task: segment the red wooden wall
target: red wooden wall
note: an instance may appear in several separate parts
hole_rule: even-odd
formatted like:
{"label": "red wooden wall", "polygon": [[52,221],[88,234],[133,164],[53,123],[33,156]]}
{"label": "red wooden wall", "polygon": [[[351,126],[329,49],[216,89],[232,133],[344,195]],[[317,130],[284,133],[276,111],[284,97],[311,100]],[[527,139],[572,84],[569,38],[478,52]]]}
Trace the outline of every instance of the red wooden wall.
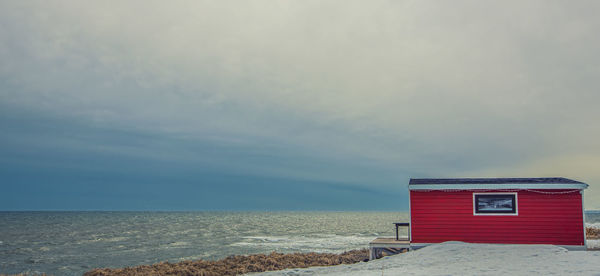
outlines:
{"label": "red wooden wall", "polygon": [[[546,244],[567,245],[584,245],[582,202],[582,195],[578,192],[559,194],[542,194],[529,191],[518,191],[517,196],[518,215],[473,215],[473,191],[446,192],[442,191],[410,191],[411,203],[411,227],[413,243],[436,243],[448,241],[460,241],[476,243]],[[557,192],[566,190],[540,190],[544,192]]]}

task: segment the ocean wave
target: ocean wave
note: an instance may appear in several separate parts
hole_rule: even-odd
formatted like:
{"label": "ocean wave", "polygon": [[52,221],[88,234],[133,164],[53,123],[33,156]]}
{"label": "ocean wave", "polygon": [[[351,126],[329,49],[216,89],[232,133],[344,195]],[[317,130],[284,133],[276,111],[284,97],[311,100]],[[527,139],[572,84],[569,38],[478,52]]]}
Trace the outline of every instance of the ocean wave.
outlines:
{"label": "ocean wave", "polygon": [[189,245],[189,242],[182,241],[178,241],[176,242],[172,242],[167,244],[166,247],[169,248],[180,247],[184,247]]}
{"label": "ocean wave", "polygon": [[367,244],[375,238],[375,236],[355,236],[327,235],[320,235],[316,236],[253,236],[243,237],[243,241],[230,244],[230,246],[237,247],[249,247],[271,251],[294,251],[307,252],[330,253],[339,253],[344,251],[366,247]]}
{"label": "ocean wave", "polygon": [[78,241],[77,243],[88,243],[107,242],[118,242],[123,241],[129,239],[128,237],[114,237],[108,238],[99,237],[95,238]]}

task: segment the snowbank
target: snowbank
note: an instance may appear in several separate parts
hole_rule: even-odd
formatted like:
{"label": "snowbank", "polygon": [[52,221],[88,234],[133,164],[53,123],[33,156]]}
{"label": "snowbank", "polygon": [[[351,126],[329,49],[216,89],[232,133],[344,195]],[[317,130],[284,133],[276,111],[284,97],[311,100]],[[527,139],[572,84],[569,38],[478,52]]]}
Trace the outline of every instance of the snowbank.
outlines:
{"label": "snowbank", "polygon": [[501,274],[512,275],[529,275],[533,274],[544,275],[550,274],[559,275],[571,274],[582,275],[600,275],[600,251],[569,251],[560,247],[549,245],[510,245],[488,244],[473,244],[458,242],[447,242],[426,247],[422,249],[377,260],[349,265],[344,265],[329,267],[317,267],[302,269],[293,269],[261,273],[252,275],[270,276],[275,275],[403,275],[497,275]]}
{"label": "snowbank", "polygon": [[600,250],[600,240],[594,239],[596,240],[587,240],[587,246],[588,250]]}

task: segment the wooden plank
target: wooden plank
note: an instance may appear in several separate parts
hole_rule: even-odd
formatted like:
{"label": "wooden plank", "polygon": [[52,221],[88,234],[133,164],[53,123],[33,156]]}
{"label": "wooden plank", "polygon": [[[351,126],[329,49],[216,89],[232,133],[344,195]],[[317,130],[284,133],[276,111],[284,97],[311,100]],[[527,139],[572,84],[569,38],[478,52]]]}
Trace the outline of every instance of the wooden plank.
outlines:
{"label": "wooden plank", "polygon": [[373,249],[374,248],[410,248],[410,241],[406,240],[397,240],[394,238],[376,238],[376,239],[372,241],[369,243],[369,247]]}
{"label": "wooden plank", "polygon": [[409,240],[396,240],[396,238],[387,238],[379,237],[369,243],[369,252],[370,252],[369,256],[370,260],[376,259],[384,255],[382,254],[390,255],[405,252],[411,249],[411,244]]}
{"label": "wooden plank", "polygon": [[406,240],[397,240],[394,238],[376,238],[376,239],[370,242],[370,244],[377,243],[389,243],[406,244],[410,244],[410,241]]}

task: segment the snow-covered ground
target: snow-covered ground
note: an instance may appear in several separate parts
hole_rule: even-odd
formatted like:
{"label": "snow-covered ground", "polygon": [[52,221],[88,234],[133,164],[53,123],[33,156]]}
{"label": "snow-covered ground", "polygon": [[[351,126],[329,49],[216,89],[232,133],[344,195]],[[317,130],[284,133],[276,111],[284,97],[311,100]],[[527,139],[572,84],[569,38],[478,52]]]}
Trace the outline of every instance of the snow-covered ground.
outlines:
{"label": "snow-covered ground", "polygon": [[600,240],[587,240],[587,248],[589,249],[596,250],[600,250]]}
{"label": "snow-covered ground", "polygon": [[411,275],[529,275],[533,274],[542,275],[600,275],[600,251],[569,251],[560,247],[549,245],[511,245],[489,244],[474,244],[458,242],[447,242],[426,247],[422,249],[380,259],[356,264],[327,267],[315,267],[303,269],[292,269],[254,274],[251,276],[296,275]]}

